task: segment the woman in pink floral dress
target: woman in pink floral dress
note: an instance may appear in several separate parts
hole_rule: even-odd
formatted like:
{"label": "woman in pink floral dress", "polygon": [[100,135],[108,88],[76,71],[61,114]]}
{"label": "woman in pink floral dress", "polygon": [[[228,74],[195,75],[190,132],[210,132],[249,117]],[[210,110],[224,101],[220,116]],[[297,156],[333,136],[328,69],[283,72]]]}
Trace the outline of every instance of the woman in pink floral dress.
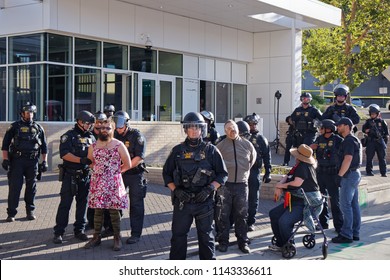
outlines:
{"label": "woman in pink floral dress", "polygon": [[92,162],[93,172],[91,178],[88,206],[94,209],[94,233],[93,238],[84,246],[87,249],[100,245],[101,241],[101,232],[103,221],[103,213],[104,209],[108,209],[109,211],[114,233],[114,243],[113,250],[117,251],[121,249],[122,245],[120,234],[120,220],[121,218],[119,210],[128,208],[128,200],[126,190],[122,178],[121,173],[131,168],[131,160],[127,149],[122,142],[113,137],[115,123],[110,118],[100,126],[97,142],[90,146],[88,152],[88,157]]}

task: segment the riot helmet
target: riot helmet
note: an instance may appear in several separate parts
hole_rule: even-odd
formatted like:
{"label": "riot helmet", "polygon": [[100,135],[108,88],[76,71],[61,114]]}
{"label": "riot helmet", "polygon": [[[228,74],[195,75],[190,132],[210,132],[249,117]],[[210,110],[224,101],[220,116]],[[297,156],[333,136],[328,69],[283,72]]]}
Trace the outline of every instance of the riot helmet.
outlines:
{"label": "riot helmet", "polygon": [[239,135],[242,136],[246,137],[247,136],[250,134],[250,128],[248,123],[244,121],[240,120],[241,121],[237,121],[236,123],[238,127],[239,131]]}
{"label": "riot helmet", "polygon": [[329,129],[333,132],[337,131],[336,130],[336,125],[334,121],[330,119],[325,119],[321,121],[321,128],[328,129]]}
{"label": "riot helmet", "polygon": [[97,123],[98,122],[102,122],[107,120],[107,118],[106,114],[100,111],[97,111],[94,115]]}
{"label": "riot helmet", "polygon": [[260,116],[255,113],[251,114],[253,115],[247,115],[244,119],[244,121],[248,123],[250,125],[252,124],[257,125],[260,119]]}
{"label": "riot helmet", "polygon": [[130,118],[127,112],[121,110],[115,113],[113,118],[116,126],[116,128],[122,128],[127,125]]}
{"label": "riot helmet", "polygon": [[343,84],[341,84],[337,85],[334,89],[333,92],[336,98],[338,96],[343,96],[347,97],[350,91],[348,86]]}
{"label": "riot helmet", "polygon": [[[202,133],[201,132],[201,137],[206,137],[207,131],[207,124],[201,114],[197,112],[190,112],[186,114],[182,122],[184,131],[188,136],[187,130],[192,127],[200,128]],[[195,139],[191,139],[189,140],[193,140]]]}
{"label": "riot helmet", "polygon": [[[300,100],[302,103],[307,105],[308,104],[312,101],[312,96],[311,94],[307,92],[303,92],[300,96]],[[310,99],[309,100],[309,102],[304,102],[302,101],[306,98]]]}
{"label": "riot helmet", "polygon": [[369,114],[371,115],[372,113],[379,114],[380,112],[380,107],[376,104],[371,104],[369,107]]}
{"label": "riot helmet", "polygon": [[27,103],[23,105],[21,109],[21,113],[26,112],[35,113],[37,112],[37,108],[36,105],[35,105],[30,102],[25,102]]}
{"label": "riot helmet", "polygon": [[212,112],[204,110],[205,111],[201,111],[200,114],[202,115],[204,119],[209,121],[211,125],[212,124],[214,123],[214,116]]}
{"label": "riot helmet", "polygon": [[81,121],[84,124],[91,124],[95,123],[95,116],[93,114],[88,111],[84,110],[83,110],[79,112],[76,118],[77,121]]}
{"label": "riot helmet", "polygon": [[114,105],[110,104],[106,104],[108,105],[104,106],[104,113],[108,116],[106,117],[110,117],[114,115],[115,109]]}

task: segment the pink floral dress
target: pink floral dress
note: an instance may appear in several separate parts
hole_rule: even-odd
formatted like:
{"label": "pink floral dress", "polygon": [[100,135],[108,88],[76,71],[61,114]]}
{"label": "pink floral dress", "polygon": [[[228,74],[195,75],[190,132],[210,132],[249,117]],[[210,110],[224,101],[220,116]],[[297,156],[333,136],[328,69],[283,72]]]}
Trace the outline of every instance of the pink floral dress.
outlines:
{"label": "pink floral dress", "polygon": [[128,208],[128,200],[126,191],[120,171],[121,159],[119,152],[120,143],[111,149],[105,148],[97,148],[95,142],[93,145],[93,156],[95,160],[95,164],[93,168],[93,172],[91,177],[88,206],[91,208],[112,209],[124,209]]}

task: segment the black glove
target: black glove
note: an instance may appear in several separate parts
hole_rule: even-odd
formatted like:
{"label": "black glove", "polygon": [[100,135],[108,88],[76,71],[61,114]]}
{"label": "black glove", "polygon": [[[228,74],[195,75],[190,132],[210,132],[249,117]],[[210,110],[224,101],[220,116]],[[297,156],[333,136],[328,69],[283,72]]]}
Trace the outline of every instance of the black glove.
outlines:
{"label": "black glove", "polygon": [[263,176],[263,180],[261,180],[265,183],[267,183],[271,182],[271,178],[270,174],[267,174],[267,173]]}
{"label": "black glove", "polygon": [[335,183],[337,187],[341,187],[341,183],[340,185],[342,177],[343,176],[337,175],[336,175],[335,179]]}
{"label": "black glove", "polygon": [[203,188],[202,191],[201,191],[195,196],[194,200],[196,203],[200,203],[206,201],[206,200],[210,195],[212,192],[216,190],[214,185],[209,185],[208,186]]}
{"label": "black glove", "polygon": [[2,163],[2,168],[3,166],[4,170],[8,171],[10,164],[9,160],[8,159],[4,159]]}
{"label": "black glove", "polygon": [[80,159],[80,163],[85,165],[89,165],[93,163],[92,162],[88,157],[84,157]]}
{"label": "black glove", "polygon": [[191,198],[191,195],[182,189],[180,188],[175,188],[174,191],[174,195],[178,198],[180,202],[189,202]]}
{"label": "black glove", "polygon": [[43,173],[47,171],[48,170],[48,166],[46,161],[42,161],[42,162],[39,166],[39,171]]}

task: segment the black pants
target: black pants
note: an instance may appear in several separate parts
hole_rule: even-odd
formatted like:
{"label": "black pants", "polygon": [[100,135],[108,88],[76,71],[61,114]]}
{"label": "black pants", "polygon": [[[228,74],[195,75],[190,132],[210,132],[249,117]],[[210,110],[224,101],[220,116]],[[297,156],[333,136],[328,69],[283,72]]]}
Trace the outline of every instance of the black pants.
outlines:
{"label": "black pants", "polygon": [[36,184],[37,180],[36,177],[38,173],[38,158],[32,159],[26,157],[20,156],[22,157],[14,157],[11,161],[11,165],[8,174],[9,183],[8,204],[7,212],[8,216],[14,217],[17,213],[17,207],[18,209],[20,195],[23,185],[24,177],[26,181],[25,195],[24,193],[24,200],[26,204],[26,212],[30,212],[35,210],[35,206]]}

